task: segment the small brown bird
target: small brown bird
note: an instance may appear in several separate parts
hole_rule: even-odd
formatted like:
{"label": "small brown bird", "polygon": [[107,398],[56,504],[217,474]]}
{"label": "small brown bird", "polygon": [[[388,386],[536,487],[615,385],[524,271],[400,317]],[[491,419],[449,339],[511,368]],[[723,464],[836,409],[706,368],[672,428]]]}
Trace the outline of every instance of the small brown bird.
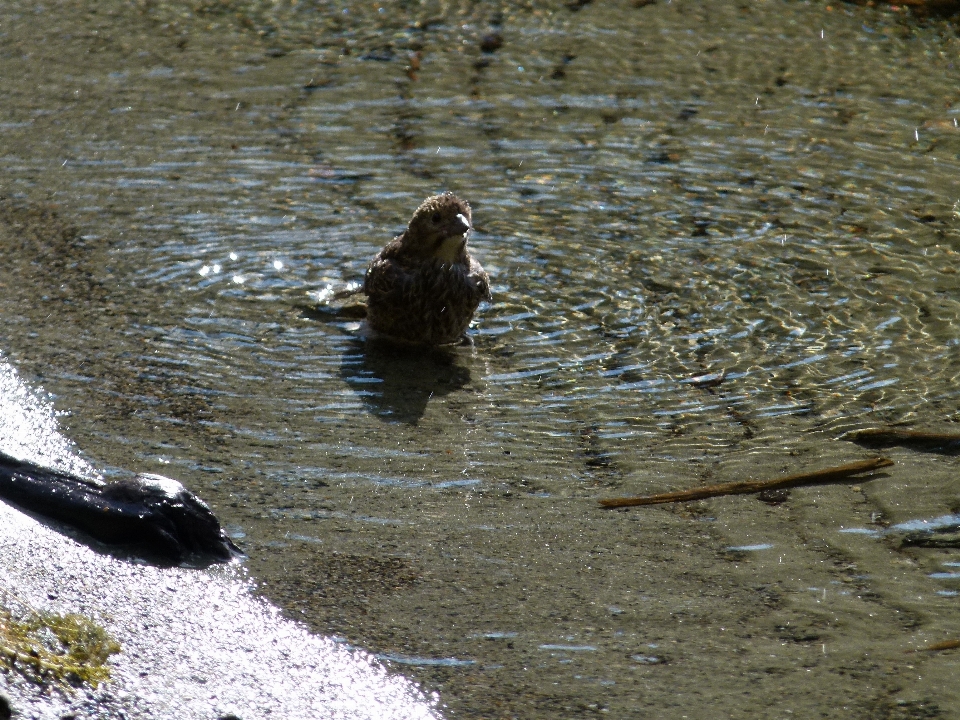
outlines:
{"label": "small brown bird", "polygon": [[365,275],[364,292],[367,297],[367,322],[375,332],[393,339],[416,344],[440,345],[459,341],[467,328],[480,301],[491,299],[488,275],[467,250],[467,235],[472,228],[470,205],[450,192],[426,198],[416,210],[405,231],[385,246],[372,260]]}

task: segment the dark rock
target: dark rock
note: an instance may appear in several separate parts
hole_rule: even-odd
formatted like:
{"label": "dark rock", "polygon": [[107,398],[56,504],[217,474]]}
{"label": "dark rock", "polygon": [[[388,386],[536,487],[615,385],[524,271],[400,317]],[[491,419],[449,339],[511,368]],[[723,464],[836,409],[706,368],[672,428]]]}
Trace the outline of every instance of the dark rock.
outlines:
{"label": "dark rock", "polygon": [[106,544],[131,546],[164,564],[225,562],[242,553],[225,534],[214,514],[204,502],[176,481],[159,475],[141,474],[132,479],[100,484],[58,471],[45,468],[0,453],[0,496],[29,511],[67,524]]}
{"label": "dark rock", "polygon": [[503,37],[499,32],[492,32],[483,36],[480,42],[480,48],[483,53],[494,53],[502,47],[504,42]]}

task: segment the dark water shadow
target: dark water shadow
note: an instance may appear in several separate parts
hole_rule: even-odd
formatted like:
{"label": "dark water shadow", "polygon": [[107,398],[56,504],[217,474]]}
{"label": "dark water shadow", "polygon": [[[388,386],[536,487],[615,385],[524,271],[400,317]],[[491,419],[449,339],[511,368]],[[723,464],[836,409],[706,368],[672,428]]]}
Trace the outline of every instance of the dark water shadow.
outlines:
{"label": "dark water shadow", "polygon": [[867,449],[876,450],[888,449],[892,447],[902,447],[918,452],[954,456],[960,455],[960,436],[956,433],[934,433],[898,430],[883,430],[879,429],[849,433],[845,439]]}
{"label": "dark water shadow", "polygon": [[431,399],[444,396],[467,385],[471,379],[470,370],[462,365],[456,347],[427,347],[398,345],[385,340],[372,338],[351,340],[341,362],[340,375],[360,396],[369,412],[384,419],[415,425],[423,415]]}

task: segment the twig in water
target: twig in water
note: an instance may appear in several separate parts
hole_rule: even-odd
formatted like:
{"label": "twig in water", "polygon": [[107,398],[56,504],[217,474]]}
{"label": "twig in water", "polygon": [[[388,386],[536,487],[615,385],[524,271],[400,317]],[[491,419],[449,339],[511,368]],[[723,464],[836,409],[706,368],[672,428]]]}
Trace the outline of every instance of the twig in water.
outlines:
{"label": "twig in water", "polygon": [[922,652],[933,652],[952,649],[960,648],[960,639],[954,639],[933,644],[925,647],[905,650],[904,653],[907,654]]}
{"label": "twig in water", "polygon": [[616,508],[689,501],[721,496],[754,493],[767,490],[827,483],[890,466],[894,464],[892,460],[882,457],[871,459],[816,471],[792,475],[776,479],[760,481],[744,481],[708,486],[681,491],[644,496],[608,499],[599,501],[604,508]]}

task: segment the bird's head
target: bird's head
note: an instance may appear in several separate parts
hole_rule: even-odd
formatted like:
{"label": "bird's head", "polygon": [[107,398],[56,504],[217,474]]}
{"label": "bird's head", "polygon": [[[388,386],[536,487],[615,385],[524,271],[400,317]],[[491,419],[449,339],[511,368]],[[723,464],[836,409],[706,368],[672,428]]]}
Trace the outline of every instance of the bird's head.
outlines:
{"label": "bird's head", "polygon": [[467,234],[472,229],[470,205],[450,192],[445,193],[427,198],[416,210],[402,239],[403,248],[423,258],[433,258],[445,262],[454,262],[461,259],[466,243]]}

